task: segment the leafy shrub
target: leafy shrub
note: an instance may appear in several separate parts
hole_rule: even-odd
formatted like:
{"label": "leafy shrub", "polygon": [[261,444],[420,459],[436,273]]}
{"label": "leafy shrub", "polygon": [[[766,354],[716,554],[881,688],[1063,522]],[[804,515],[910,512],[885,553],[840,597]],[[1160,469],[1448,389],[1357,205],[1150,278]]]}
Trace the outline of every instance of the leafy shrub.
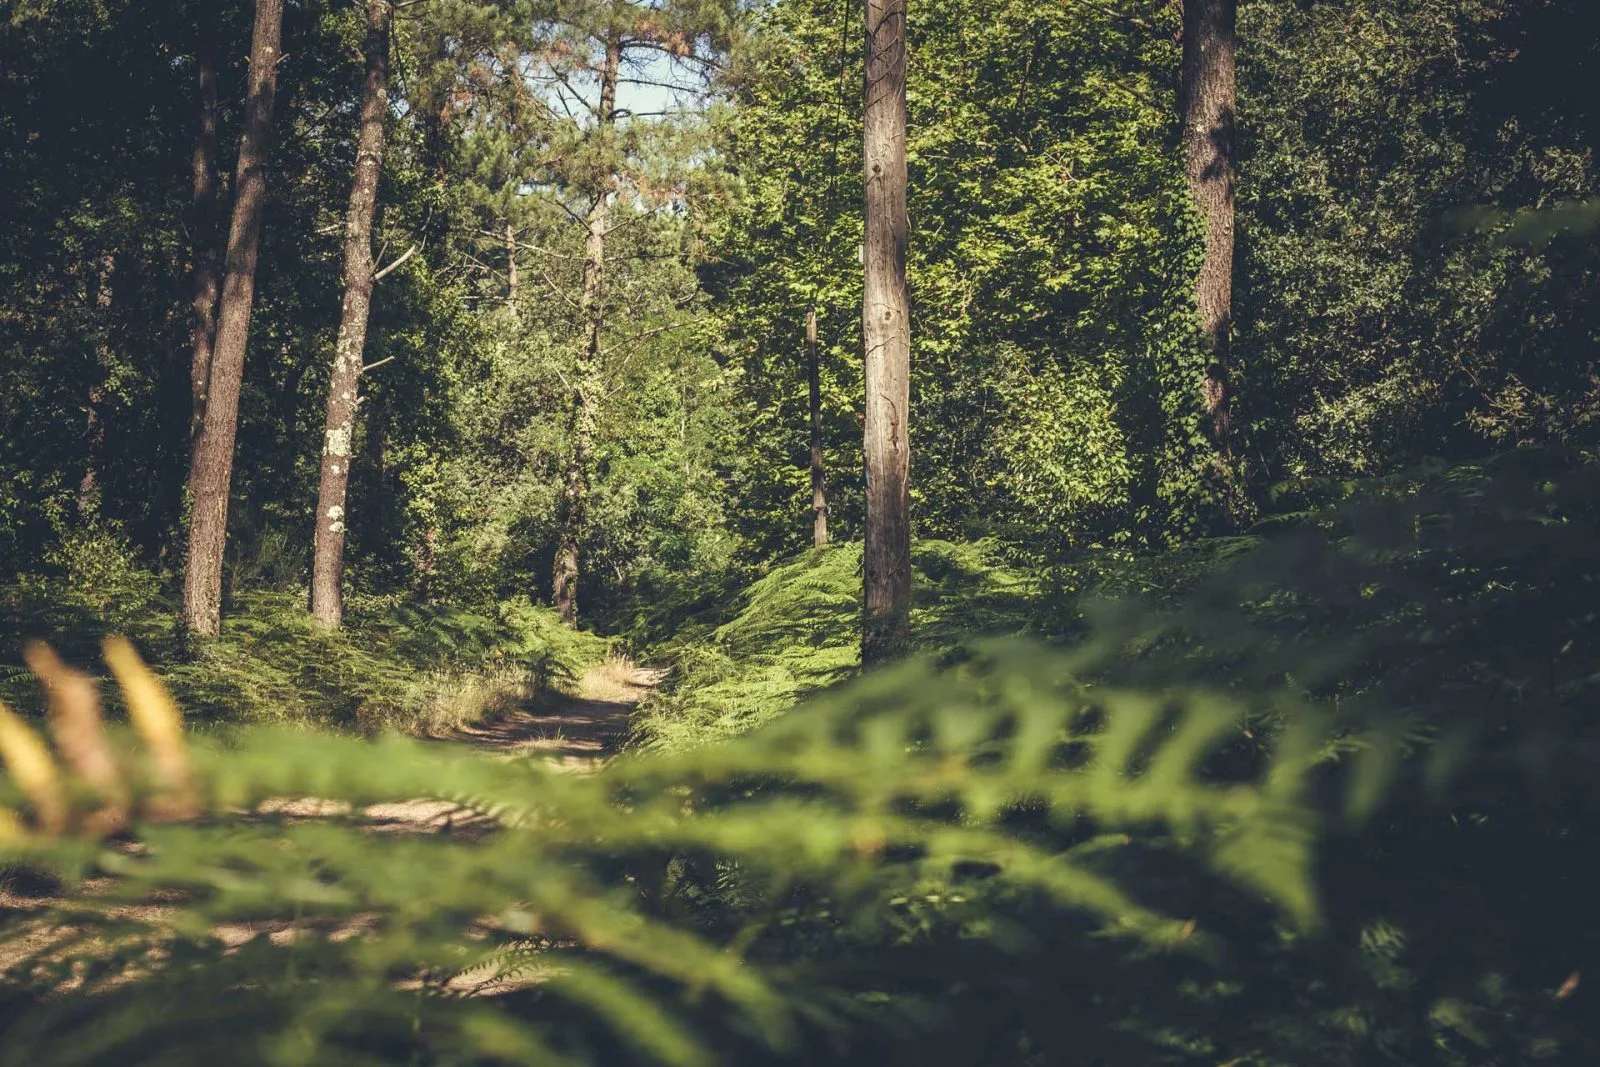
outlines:
{"label": "leafy shrub", "polygon": [[125,626],[154,607],[159,593],[159,579],[138,564],[133,546],[113,525],[98,522],[88,527],[59,527],[56,540],[44,555],[45,572],[24,576],[22,583],[27,595],[34,601],[51,600],[63,607],[89,613],[115,627]]}

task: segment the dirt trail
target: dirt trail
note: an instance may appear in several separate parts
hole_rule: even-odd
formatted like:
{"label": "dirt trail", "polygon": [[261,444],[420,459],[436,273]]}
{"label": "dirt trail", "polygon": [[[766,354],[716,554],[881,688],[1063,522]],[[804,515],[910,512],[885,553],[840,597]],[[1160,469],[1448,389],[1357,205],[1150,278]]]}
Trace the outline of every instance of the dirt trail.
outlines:
{"label": "dirt trail", "polygon": [[[515,712],[497,719],[459,729],[437,738],[444,743],[463,743],[482,750],[516,756],[542,755],[562,769],[579,774],[593,772],[617,752],[628,733],[632,711],[668,675],[665,668],[641,667],[624,660],[611,660],[586,672],[577,682],[573,694],[550,690],[535,697]],[[427,831],[482,832],[493,826],[493,818],[444,800],[418,799],[370,806],[362,812],[373,831],[423,832]],[[330,814],[316,799],[290,800],[257,810],[279,815],[313,817]]]}
{"label": "dirt trail", "polygon": [[521,755],[542,754],[564,766],[579,771],[593,769],[614,753],[629,731],[629,717],[637,705],[666,678],[665,668],[641,667],[625,661],[611,661],[584,673],[573,695],[552,692],[536,698],[524,708],[497,721],[460,730],[453,737],[478,747]]}
{"label": "dirt trail", "polygon": [[[437,740],[515,756],[542,755],[575,774],[593,772],[617,752],[627,735],[632,711],[666,677],[667,669],[637,666],[625,661],[609,661],[585,673],[571,694],[552,690],[539,695],[508,716],[457,730]],[[448,800],[418,799],[373,805],[362,810],[362,826],[370,832],[427,833],[448,829],[469,834],[492,830],[493,819]],[[36,923],[27,926],[0,945],[0,977],[18,963],[48,949],[72,931]],[[256,808],[256,814],[296,822],[349,814],[349,806],[310,796],[269,801]],[[261,935],[280,945],[304,933],[291,922],[229,923],[214,930],[221,941],[234,947]],[[32,891],[21,885],[0,882],[0,913],[37,912],[67,903],[45,886]],[[158,924],[172,909],[157,903],[119,905],[108,910],[123,918]],[[330,932],[335,939],[359,933],[363,924],[358,916]],[[87,898],[111,886],[110,879],[92,878],[79,889]]]}

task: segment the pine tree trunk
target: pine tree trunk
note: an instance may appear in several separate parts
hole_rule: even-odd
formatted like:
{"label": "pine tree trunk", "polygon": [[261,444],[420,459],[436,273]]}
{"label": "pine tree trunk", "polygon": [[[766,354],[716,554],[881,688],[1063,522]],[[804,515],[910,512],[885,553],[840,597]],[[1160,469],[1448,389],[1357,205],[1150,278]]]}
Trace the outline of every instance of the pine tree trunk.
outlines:
{"label": "pine tree trunk", "polygon": [[817,312],[813,306],[808,312],[806,323],[806,344],[809,396],[810,452],[814,547],[825,547],[829,542],[823,447]]}
{"label": "pine tree trunk", "polygon": [[190,367],[192,396],[190,431],[191,461],[203,421],[216,327],[216,310],[220,289],[217,153],[219,113],[219,85],[215,14],[210,4],[201,4],[197,16],[199,22],[196,58],[199,119],[193,155],[191,221],[194,291],[192,302],[191,353]]}
{"label": "pine tree trunk", "polygon": [[361,371],[374,279],[372,231],[376,210],[389,93],[391,0],[366,0],[366,58],[354,178],[346,215],[342,314],[329,381],[314,538],[311,598],[312,619],[321,627],[334,630],[342,622],[342,589],[348,488]]}
{"label": "pine tree trunk", "polygon": [[[559,532],[552,577],[552,600],[565,623],[576,625],[581,567],[580,547],[585,527],[588,496],[592,478],[593,450],[602,382],[602,342],[605,319],[604,303],[608,189],[595,189],[586,216],[585,258],[580,308],[585,327],[585,343],[574,370],[572,405],[569,425],[570,455],[559,515]],[[597,120],[603,132],[614,125],[616,90],[621,57],[620,43],[615,38],[607,42],[605,61],[601,71],[601,89]]]}
{"label": "pine tree trunk", "polygon": [[190,487],[191,511],[182,614],[184,629],[199,635],[215,635],[220,629],[223,560],[239,400],[251,317],[262,216],[266,198],[266,174],[282,27],[283,0],[256,0],[244,125],[234,183],[234,200],[204,418],[195,446]]}
{"label": "pine tree trunk", "polygon": [[905,274],[908,245],[906,134],[906,0],[866,0],[866,71],[864,92],[865,216],[863,325],[865,377],[866,530],[864,552],[864,603],[862,659],[866,666],[894,659],[904,653],[909,637],[911,592],[908,433],[910,357],[909,293]]}
{"label": "pine tree trunk", "polygon": [[[1230,350],[1234,227],[1235,162],[1234,157],[1235,104],[1236,0],[1186,0],[1184,6],[1180,101],[1186,178],[1205,227],[1205,255],[1194,287],[1203,335],[1210,357],[1203,384],[1205,429],[1218,456],[1218,472],[1231,484],[1231,410],[1232,392]],[[1232,496],[1232,484],[1223,485],[1225,499]]]}
{"label": "pine tree trunk", "polygon": [[504,237],[507,260],[507,293],[506,300],[507,306],[515,316],[517,311],[520,285],[518,259],[518,245],[515,231],[511,222],[507,219],[504,230]]}

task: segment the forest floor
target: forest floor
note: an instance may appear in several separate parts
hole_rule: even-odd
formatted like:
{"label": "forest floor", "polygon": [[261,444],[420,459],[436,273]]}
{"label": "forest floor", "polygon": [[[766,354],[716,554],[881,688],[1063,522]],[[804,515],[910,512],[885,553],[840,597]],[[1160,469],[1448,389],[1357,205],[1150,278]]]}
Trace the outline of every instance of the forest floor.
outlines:
{"label": "forest floor", "polygon": [[[464,745],[507,756],[541,755],[574,773],[590,773],[616,754],[629,734],[631,717],[638,704],[666,679],[667,668],[639,666],[616,658],[587,670],[568,691],[552,689],[534,696],[510,714],[434,737],[435,742]],[[360,812],[364,828],[377,833],[483,832],[491,827],[493,819],[449,800],[421,798],[369,806]],[[67,896],[47,880],[30,885],[31,879],[7,878],[0,869],[0,919],[22,912],[46,914],[52,909],[85,904],[114,886],[110,878],[90,878]],[[75,931],[40,920],[26,921],[0,944],[0,978],[17,965],[49,957],[51,948],[70,939]],[[253,814],[293,823],[348,814],[348,808],[316,797],[275,798],[258,806]],[[233,948],[262,935],[279,945],[308,932],[289,922],[239,923],[220,925],[214,932],[223,943]],[[117,917],[158,925],[171,906],[157,902],[111,904],[106,911]],[[362,924],[359,916],[323,933],[336,937],[358,934]]]}

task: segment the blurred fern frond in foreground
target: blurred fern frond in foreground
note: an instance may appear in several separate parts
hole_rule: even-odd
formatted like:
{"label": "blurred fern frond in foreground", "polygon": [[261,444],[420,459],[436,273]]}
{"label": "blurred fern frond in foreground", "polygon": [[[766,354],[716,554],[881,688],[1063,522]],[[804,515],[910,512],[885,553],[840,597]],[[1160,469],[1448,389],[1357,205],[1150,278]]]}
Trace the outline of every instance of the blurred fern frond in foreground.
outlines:
{"label": "blurred fern frond in foreground", "polygon": [[[12,1027],[0,1063],[195,1062],[226,1047],[231,1062],[615,1062],[621,1054],[671,1064],[714,1063],[741,1047],[779,1052],[830,1026],[825,991],[793,965],[786,941],[850,936],[907,915],[909,902],[1023,894],[1084,915],[1140,952],[1152,948],[1202,955],[1213,948],[1204,916],[1168,913],[1118,875],[1117,855],[1142,846],[1171,848],[1275,906],[1292,926],[1316,923],[1307,778],[1329,735],[1316,716],[1291,717],[1270,748],[1221,777],[1205,768],[1238,744],[1243,710],[1219,691],[1148,693],[1083,685],[1061,654],[1012,643],[985,649],[964,668],[935,675],[920,664],[875,676],[745,739],[680,755],[627,757],[588,777],[435,745],[263,732],[235,747],[171,748],[161,692],[121,643],[107,648],[146,741],[144,758],[117,739],[98,740],[98,719],[63,700],[64,667],[51,676],[57,757],[13,717],[6,720],[8,850],[13,860],[55,871],[66,883],[48,908],[12,910],[4,958],[13,993],[55,991]],[[458,805],[441,826],[382,814],[423,796]],[[86,730],[117,770],[91,783],[81,771]],[[98,841],[130,816],[136,832]],[[119,818],[94,821],[115,796]],[[174,821],[198,802],[209,816]]]}

